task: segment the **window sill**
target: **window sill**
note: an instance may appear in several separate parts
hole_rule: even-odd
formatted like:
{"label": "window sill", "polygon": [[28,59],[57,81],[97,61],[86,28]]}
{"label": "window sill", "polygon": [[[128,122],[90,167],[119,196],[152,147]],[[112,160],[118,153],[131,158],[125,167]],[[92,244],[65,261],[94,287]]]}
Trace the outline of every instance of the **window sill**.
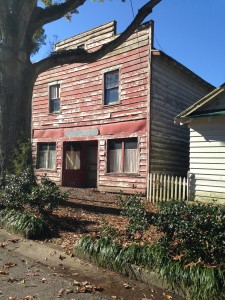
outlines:
{"label": "window sill", "polygon": [[113,106],[119,106],[121,103],[120,99],[119,101],[114,102],[107,104],[103,103],[103,105],[102,106],[107,108]]}
{"label": "window sill", "polygon": [[52,115],[56,115],[61,113],[61,111],[56,111],[54,112],[50,112],[47,114]]}
{"label": "window sill", "polygon": [[43,168],[44,169],[40,168],[37,169],[36,167],[35,172],[39,172],[43,173],[44,172],[53,173],[57,172],[57,169],[45,169]]}

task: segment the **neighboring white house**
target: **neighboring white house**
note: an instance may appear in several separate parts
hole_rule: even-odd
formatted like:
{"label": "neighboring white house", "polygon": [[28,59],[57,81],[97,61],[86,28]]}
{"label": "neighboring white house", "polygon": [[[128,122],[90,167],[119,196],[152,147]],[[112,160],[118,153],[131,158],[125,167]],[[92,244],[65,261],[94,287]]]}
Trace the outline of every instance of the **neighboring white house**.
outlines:
{"label": "neighboring white house", "polygon": [[186,124],[190,127],[190,173],[189,196],[189,200],[195,200],[206,201],[213,200],[217,203],[225,203],[225,83],[214,90],[181,113],[175,118],[175,123]]}

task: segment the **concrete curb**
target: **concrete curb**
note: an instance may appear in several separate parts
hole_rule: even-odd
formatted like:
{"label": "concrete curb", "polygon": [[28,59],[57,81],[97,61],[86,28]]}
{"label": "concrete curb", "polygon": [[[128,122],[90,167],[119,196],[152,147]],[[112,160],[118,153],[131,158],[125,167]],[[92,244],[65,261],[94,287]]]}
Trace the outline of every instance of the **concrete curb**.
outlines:
{"label": "concrete curb", "polygon": [[[160,279],[156,272],[144,268],[140,266],[134,265],[130,265],[126,264],[123,269],[122,271],[119,271],[113,268],[113,267],[109,269],[115,272],[120,273],[127,276],[132,279],[142,282],[146,284],[153,285],[161,289],[163,289],[169,291],[178,295],[184,298],[184,294],[179,290],[172,290],[169,285],[165,280]],[[82,259],[89,261],[97,265],[99,264],[88,254],[86,253],[81,253],[80,250],[78,252],[74,246],[73,253],[73,254],[81,258]]]}

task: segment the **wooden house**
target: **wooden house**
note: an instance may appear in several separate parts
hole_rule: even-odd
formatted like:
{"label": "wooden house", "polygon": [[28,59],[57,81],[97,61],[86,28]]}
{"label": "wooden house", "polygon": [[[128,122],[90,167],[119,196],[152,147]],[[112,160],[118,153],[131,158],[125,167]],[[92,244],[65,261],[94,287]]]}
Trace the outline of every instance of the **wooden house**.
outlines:
{"label": "wooden house", "polygon": [[225,203],[225,120],[225,84],[223,84],[186,109],[175,118],[176,122],[183,124],[187,124],[190,129],[190,174],[189,195],[190,200],[200,200],[205,202],[213,200],[217,203]]}
{"label": "wooden house", "polygon": [[[181,64],[161,51],[153,49],[153,22],[151,21],[141,26],[118,48],[98,61],[90,63],[69,64],[53,68],[39,76],[36,82],[33,93],[33,114],[32,118],[33,130],[33,151],[36,162],[36,176],[46,174],[59,185],[77,187],[97,187],[99,191],[121,192],[147,192],[149,183],[148,179],[151,172],[157,172],[167,174],[185,175],[188,168],[188,152],[189,138],[188,129],[175,126],[173,120],[176,115],[208,92],[211,86]],[[78,47],[82,47],[89,51],[93,51],[116,37],[116,22],[111,22],[70,38],[56,44],[56,51]]]}

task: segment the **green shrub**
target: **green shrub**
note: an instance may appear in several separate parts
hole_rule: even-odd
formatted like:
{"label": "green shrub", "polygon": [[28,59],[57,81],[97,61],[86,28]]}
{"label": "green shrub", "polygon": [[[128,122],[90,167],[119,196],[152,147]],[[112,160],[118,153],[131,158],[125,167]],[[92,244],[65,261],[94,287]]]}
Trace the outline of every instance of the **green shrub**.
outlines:
{"label": "green shrub", "polygon": [[110,226],[109,222],[103,217],[105,216],[102,216],[101,219],[101,231],[100,233],[101,237],[107,237],[113,240],[118,236],[117,231],[114,227]]}
{"label": "green shrub", "polygon": [[190,204],[186,202],[179,202],[171,201],[173,202],[161,203],[159,206],[159,213],[157,221],[158,228],[163,234],[160,242],[169,254],[175,259],[180,259],[186,262],[186,264],[193,263],[209,266],[217,266],[225,263],[225,212],[218,206],[214,205],[194,204]]}
{"label": "green shrub", "polygon": [[59,206],[60,202],[66,199],[68,195],[66,192],[62,193],[57,185],[46,177],[47,176],[43,176],[41,179],[41,183],[32,187],[32,189],[28,196],[28,202],[29,206],[37,211],[41,214],[45,214],[52,213],[53,210]]}
{"label": "green shrub", "polygon": [[36,185],[35,178],[31,169],[32,168],[28,168],[18,175],[10,174],[6,174],[4,177],[3,184],[2,182],[1,200],[2,204],[7,208],[12,209],[22,210],[24,206],[29,200],[29,195],[31,192],[33,186]]}
{"label": "green shrub", "polygon": [[16,175],[20,175],[25,169],[29,168],[33,168],[32,155],[32,150],[31,141],[29,140],[19,140],[17,148],[13,151],[12,159],[11,161],[12,166],[10,172],[11,173]]}
{"label": "green shrub", "polygon": [[46,223],[41,216],[38,216],[30,213],[28,214],[24,214],[14,210],[1,210],[0,213],[0,226],[4,227],[7,230],[14,233],[19,234],[24,237],[27,238],[36,238],[44,236],[48,230],[47,224]]}
{"label": "green shrub", "polygon": [[146,269],[151,271],[155,271],[159,277],[167,282],[172,290],[179,291],[188,299],[195,300],[225,300],[225,269],[223,265],[217,268],[210,268],[194,264],[187,266],[185,262],[178,260],[174,261],[167,252],[165,248],[158,244],[156,244],[149,246],[141,246],[133,244],[123,248],[118,244],[108,238],[102,238],[97,240],[90,237],[84,237],[79,240],[75,246],[75,252],[88,255],[101,266],[112,268],[117,271],[124,272],[130,269],[126,267],[132,265],[141,266]]}
{"label": "green shrub", "polygon": [[130,238],[134,240],[136,236],[136,234],[139,234],[139,238],[141,238],[143,234],[143,233],[148,227],[148,223],[146,211],[144,206],[144,202],[141,199],[141,195],[139,194],[134,194],[136,195],[121,196],[120,203],[122,210],[121,214],[126,217],[128,218],[128,227],[127,229],[130,236]]}
{"label": "green shrub", "polygon": [[52,213],[53,209],[57,207],[62,200],[65,200],[68,195],[69,194],[60,192],[59,187],[45,176],[41,177],[41,184],[36,184],[35,177],[31,168],[26,168],[20,175],[8,174],[5,176],[1,194],[1,204],[7,208],[22,211],[32,211],[37,212],[41,214]]}

